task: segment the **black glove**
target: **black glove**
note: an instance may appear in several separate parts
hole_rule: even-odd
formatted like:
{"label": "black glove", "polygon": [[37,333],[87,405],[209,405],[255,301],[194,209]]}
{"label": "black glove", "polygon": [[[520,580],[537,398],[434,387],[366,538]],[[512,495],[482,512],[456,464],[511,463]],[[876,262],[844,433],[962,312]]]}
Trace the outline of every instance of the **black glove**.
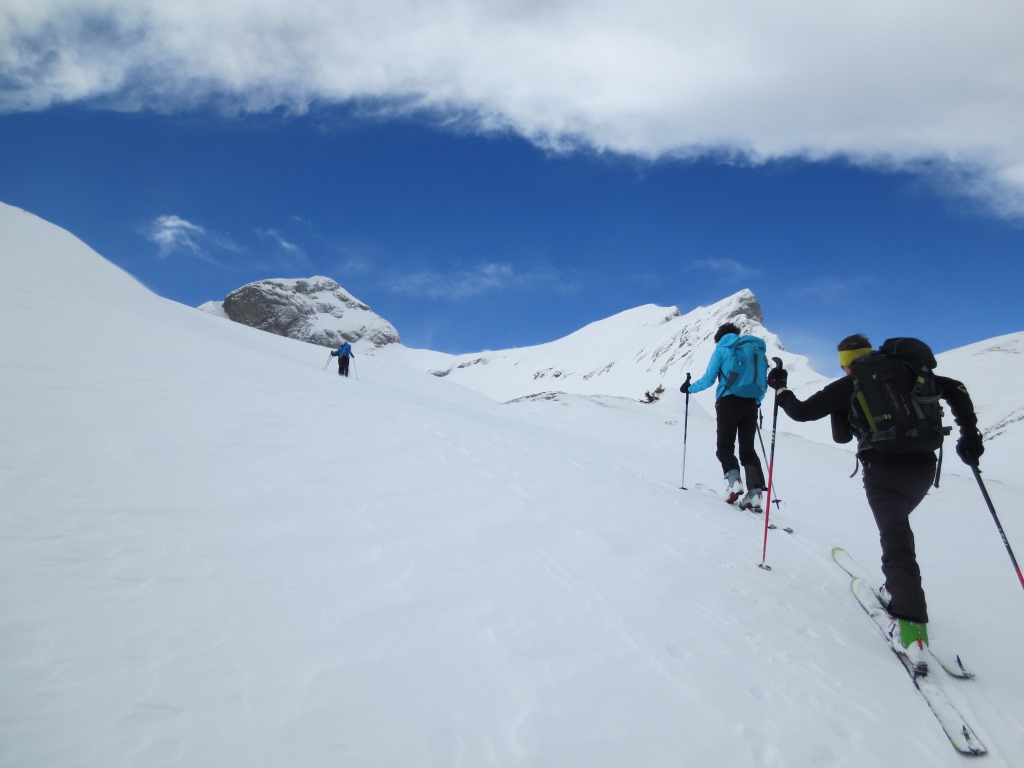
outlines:
{"label": "black glove", "polygon": [[979,430],[975,428],[971,430],[963,430],[961,436],[957,442],[956,451],[965,464],[972,466],[977,466],[980,458],[984,452],[983,437]]}
{"label": "black glove", "polygon": [[767,378],[768,387],[775,390],[787,387],[788,381],[788,373],[784,368],[776,367],[768,371]]}
{"label": "black glove", "polygon": [[684,394],[689,394],[690,383],[689,381],[685,381],[680,387],[680,392]]}

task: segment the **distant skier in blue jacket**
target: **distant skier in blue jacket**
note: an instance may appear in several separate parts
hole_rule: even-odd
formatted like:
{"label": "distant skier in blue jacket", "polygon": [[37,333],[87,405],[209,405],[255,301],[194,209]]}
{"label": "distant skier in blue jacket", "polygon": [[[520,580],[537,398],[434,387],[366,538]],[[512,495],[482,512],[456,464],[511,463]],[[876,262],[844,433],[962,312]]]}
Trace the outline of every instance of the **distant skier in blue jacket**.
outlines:
{"label": "distant skier in blue jacket", "polygon": [[[717,456],[722,466],[727,488],[725,500],[731,504],[739,501],[738,506],[756,512],[763,512],[762,493],[765,483],[762,466],[754,447],[754,439],[757,427],[758,409],[763,393],[757,398],[739,396],[730,391],[724,370],[733,353],[733,348],[739,339],[740,330],[734,323],[726,323],[720,326],[714,337],[716,346],[705,373],[700,379],[681,386],[680,391],[692,393],[703,391],[718,381],[716,393],[717,441]],[[740,463],[746,472],[747,494],[741,499],[743,487],[740,477]],[[739,461],[735,453],[737,435],[739,443]]]}
{"label": "distant skier in blue jacket", "polygon": [[349,362],[351,357],[355,357],[350,343],[346,342],[340,347],[329,354],[332,356],[337,356],[339,360],[339,375],[349,377]]}

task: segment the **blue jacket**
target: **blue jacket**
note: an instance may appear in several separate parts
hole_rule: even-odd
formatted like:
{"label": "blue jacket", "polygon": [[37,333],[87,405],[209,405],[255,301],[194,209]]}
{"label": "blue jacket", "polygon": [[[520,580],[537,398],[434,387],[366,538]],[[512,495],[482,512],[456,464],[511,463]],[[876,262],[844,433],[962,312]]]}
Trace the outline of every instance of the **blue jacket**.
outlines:
{"label": "blue jacket", "polygon": [[722,372],[723,365],[732,353],[732,348],[740,338],[737,334],[729,333],[722,337],[718,343],[703,376],[690,384],[689,390],[691,394],[705,390],[717,381],[716,400],[733,393],[727,391],[725,377]]}
{"label": "blue jacket", "polygon": [[350,343],[344,343],[339,349],[335,350],[330,353],[331,356],[341,356],[354,357],[354,353],[352,350]]}

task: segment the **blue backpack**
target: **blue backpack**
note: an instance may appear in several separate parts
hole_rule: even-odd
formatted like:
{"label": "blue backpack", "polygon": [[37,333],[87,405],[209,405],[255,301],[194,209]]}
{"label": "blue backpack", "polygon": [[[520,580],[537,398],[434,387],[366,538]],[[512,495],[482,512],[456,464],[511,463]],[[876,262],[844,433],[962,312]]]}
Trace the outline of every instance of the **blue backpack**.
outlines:
{"label": "blue backpack", "polygon": [[760,404],[767,391],[767,373],[768,365],[765,342],[760,338],[749,335],[739,336],[731,350],[731,354],[725,361],[722,367],[722,373],[725,383],[724,394],[754,399]]}

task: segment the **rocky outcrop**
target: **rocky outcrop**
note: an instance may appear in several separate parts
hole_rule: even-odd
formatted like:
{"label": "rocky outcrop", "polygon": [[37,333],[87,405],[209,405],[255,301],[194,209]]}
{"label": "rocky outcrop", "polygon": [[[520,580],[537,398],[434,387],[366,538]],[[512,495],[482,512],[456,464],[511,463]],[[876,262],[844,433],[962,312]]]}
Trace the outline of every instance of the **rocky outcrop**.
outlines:
{"label": "rocky outcrop", "polygon": [[320,276],[304,279],[269,279],[248,284],[232,292],[221,303],[209,302],[199,309],[223,316],[233,321],[279,335],[327,347],[335,348],[346,342],[353,343],[361,341],[374,347],[400,342],[399,334],[391,324],[373,312],[369,306],[355,298],[332,279]]}
{"label": "rocky outcrop", "polygon": [[758,325],[763,325],[764,321],[762,310],[759,302],[753,293],[749,289],[744,289],[736,294],[732,297],[735,301],[734,316],[738,318],[744,318]]}

